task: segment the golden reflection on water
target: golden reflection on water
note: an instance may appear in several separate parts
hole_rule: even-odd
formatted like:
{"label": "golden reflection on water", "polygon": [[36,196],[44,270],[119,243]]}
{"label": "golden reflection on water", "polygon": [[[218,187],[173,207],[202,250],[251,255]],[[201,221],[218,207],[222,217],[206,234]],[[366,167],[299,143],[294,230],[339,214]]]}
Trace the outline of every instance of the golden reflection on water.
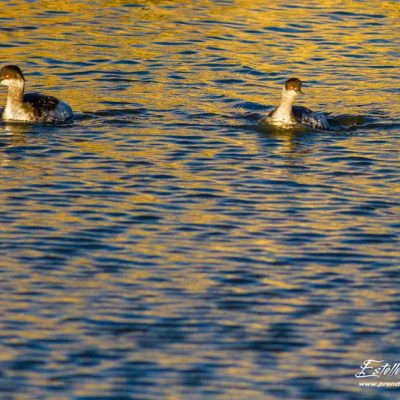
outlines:
{"label": "golden reflection on water", "polygon": [[[7,270],[7,286],[11,296],[2,295],[0,313],[7,317],[0,327],[4,335],[16,325],[11,344],[51,340],[54,334],[77,339],[76,347],[109,350],[111,336],[118,351],[137,353],[167,369],[218,359],[221,364],[213,377],[229,381],[219,398],[266,399],[266,395],[245,382],[272,383],[298,377],[300,373],[318,378],[329,388],[331,376],[321,376],[321,369],[311,360],[343,362],[343,357],[356,368],[377,344],[373,336],[341,348],[343,325],[355,334],[383,330],[398,319],[395,309],[385,308],[379,318],[365,311],[377,304],[393,304],[397,291],[391,287],[372,292],[368,283],[382,279],[379,272],[347,260],[333,268],[324,265],[325,252],[349,253],[346,241],[358,233],[369,235],[393,234],[394,226],[389,222],[399,207],[378,210],[374,216],[353,213],[363,207],[380,208],[373,203],[392,198],[398,187],[391,182],[376,183],[375,176],[396,161],[391,143],[369,144],[362,135],[338,134],[333,143],[322,134],[264,133],[241,127],[240,120],[227,127],[223,115],[246,113],[236,103],[272,106],[279,100],[281,81],[290,74],[305,79],[307,95],[300,102],[334,114],[350,113],[362,115],[372,109],[390,118],[398,114],[393,48],[399,11],[399,3],[388,1],[311,1],[307,7],[285,7],[287,2],[237,1],[229,5],[206,1],[178,4],[171,1],[137,1],[142,7],[129,8],[133,1],[67,2],[56,3],[49,1],[30,3],[14,1],[2,9],[1,43],[15,46],[2,48],[2,63],[20,64],[28,80],[29,89],[55,93],[72,105],[78,116],[76,123],[54,131],[23,125],[1,125],[3,146],[0,150],[0,212],[17,216],[8,225],[0,224],[0,235],[15,247],[1,256]],[[220,350],[209,345],[206,326],[193,341],[170,343],[168,350],[141,347],[132,335],[97,336],[84,332],[83,315],[93,321],[124,322],[139,298],[149,307],[139,312],[144,321],[183,317],[195,326],[204,320],[245,327],[251,338],[265,338],[268,325],[290,319],[299,331],[295,339],[308,345],[279,353],[273,371],[260,368],[254,348],[236,352],[227,346]],[[398,252],[392,245],[366,242],[353,245],[362,260],[394,258]],[[62,268],[28,269],[35,259],[46,259],[57,246],[69,248]],[[74,396],[96,395],[112,386],[110,382],[97,379],[75,385]],[[224,284],[240,268],[258,275],[256,288]],[[255,302],[248,309],[230,309],[217,304],[224,295],[247,296]],[[105,235],[101,243],[119,250],[89,249],[79,252],[86,235]],[[164,399],[187,399],[178,384],[168,385],[164,379]],[[312,233],[322,238],[295,245],[282,239],[284,231],[306,238]],[[54,370],[62,369],[65,353],[55,347],[48,362]],[[298,270],[276,259],[314,255]],[[352,284],[318,288],[317,280],[328,279],[334,274]],[[127,217],[152,213],[161,215],[160,221],[141,225]],[[19,355],[15,347],[2,345],[1,361],[12,360]],[[384,15],[386,23],[378,27],[362,23],[368,15]],[[292,192],[260,191],[283,182],[293,183]],[[318,313],[295,313],[315,303],[327,305]],[[26,375],[39,386],[48,384],[41,374],[27,371]],[[349,388],[349,370],[339,366],[341,385]],[[190,201],[184,197],[197,191],[216,195]],[[118,271],[94,268],[102,263],[121,263]],[[195,113],[210,113],[210,120],[197,122]],[[372,161],[360,167],[351,157],[364,157]],[[164,176],[140,187],[142,177]],[[199,233],[215,229],[215,236],[199,239]],[[131,111],[121,115],[122,127],[114,122],[120,109]],[[358,18],[342,15],[331,16],[338,11],[357,14]],[[225,149],[234,154],[224,160],[218,158]],[[43,235],[43,248],[37,248],[36,236]],[[396,335],[388,335],[387,342],[397,346]],[[135,108],[144,108],[150,115],[134,114]],[[197,231],[176,231],[177,227],[195,227]],[[75,195],[71,204],[61,202],[71,194]],[[102,218],[87,219],[87,210]],[[190,166],[208,160],[203,169]],[[37,290],[41,295],[39,301],[29,292]],[[197,138],[187,145],[175,140],[187,140]],[[111,360],[103,360],[104,366],[114,366]],[[137,269],[125,267],[139,261]],[[353,315],[356,325],[351,325],[348,315]],[[7,93],[1,88],[2,104]],[[220,200],[233,202],[220,207]],[[80,367],[83,375],[91,368]]]}
{"label": "golden reflection on water", "polygon": [[[307,77],[318,80],[318,88],[312,86],[305,89],[310,96],[307,101],[317,104],[322,101],[327,111],[337,112],[338,105],[346,112],[355,110],[355,106],[374,103],[388,104],[387,94],[379,89],[393,88],[390,71],[382,76],[382,68],[393,66],[394,59],[387,56],[387,46],[370,39],[391,40],[398,22],[399,6],[397,2],[377,1],[364,2],[348,1],[339,4],[335,1],[310,2],[308,7],[285,8],[286,1],[278,1],[266,11],[264,1],[238,1],[230,5],[220,5],[203,1],[171,8],[174,2],[139,2],[143,7],[125,8],[117,7],[131,2],[113,2],[101,1],[95,9],[87,2],[71,2],[57,3],[58,13],[45,14],[56,10],[53,2],[28,3],[15,1],[12,7],[3,7],[2,12],[5,18],[18,18],[16,29],[1,33],[3,43],[22,42],[19,46],[2,48],[2,63],[16,63],[21,65],[26,73],[31,88],[56,88],[61,97],[69,100],[74,109],[86,111],[100,108],[98,101],[128,100],[133,102],[137,98],[152,107],[175,109],[182,106],[182,90],[166,84],[171,70],[178,74],[191,74],[193,82],[204,83],[208,93],[235,97],[238,89],[235,85],[210,85],[214,79],[223,79],[226,72],[215,72],[206,67],[194,70],[189,56],[177,54],[180,49],[192,48],[207,58],[218,53],[229,57],[229,62],[250,66],[267,75],[287,70],[287,74],[303,77],[307,83]],[[127,88],[114,92],[100,87],[94,78],[99,72],[111,72],[116,69],[112,62],[120,59],[139,62],[129,67],[132,71],[149,69],[145,66],[153,59],[169,60],[163,67],[156,70],[154,81],[145,83],[135,80]],[[326,16],[335,11],[343,11],[360,15],[385,15],[387,30],[374,31],[370,26],[360,26],[360,18],[330,19]],[[276,103],[279,98],[279,86],[266,83],[265,87],[253,87],[250,93],[245,93],[242,99],[268,105]],[[220,103],[199,100],[199,93],[185,92],[185,107],[220,113]],[[74,79],[57,76],[53,73],[63,72],[62,67],[48,68],[47,58],[66,62],[65,66],[74,74]],[[207,41],[201,40],[205,32],[195,25],[214,18],[219,22],[206,27]],[[375,65],[375,69],[363,68],[364,58],[354,59],[357,54],[368,58],[368,66]],[[249,24],[253,30],[246,32],[234,24]],[[349,81],[346,76],[355,66],[357,70]],[[193,43],[182,46],[179,41],[197,40]],[[83,66],[75,63],[86,62],[94,60],[92,65]],[[278,31],[292,25],[293,32]],[[151,33],[145,35],[141,32],[147,29],[151,23]],[[4,25],[13,27],[13,21],[5,20]],[[24,26],[36,28],[32,31],[23,29]],[[161,42],[171,42],[169,46],[157,44]],[[220,41],[230,35],[235,39]],[[35,72],[41,72],[41,76],[31,76]],[[320,95],[320,89],[324,90],[323,100]],[[286,66],[288,60],[295,68]],[[34,39],[25,44],[30,35]]]}

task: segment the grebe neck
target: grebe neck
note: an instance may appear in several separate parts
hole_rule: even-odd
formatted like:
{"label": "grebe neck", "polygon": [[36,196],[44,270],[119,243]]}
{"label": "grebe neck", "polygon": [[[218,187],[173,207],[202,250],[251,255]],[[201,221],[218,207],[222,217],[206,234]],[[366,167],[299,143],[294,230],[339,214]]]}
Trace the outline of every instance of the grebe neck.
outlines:
{"label": "grebe neck", "polygon": [[6,107],[9,106],[21,105],[23,103],[24,89],[25,84],[23,80],[19,80],[17,81],[11,81],[8,86],[8,93]]}
{"label": "grebe neck", "polygon": [[288,122],[293,122],[292,109],[293,104],[297,95],[297,93],[293,90],[285,90],[285,87],[282,92],[282,95],[280,104],[276,110],[273,115],[273,119],[275,120],[290,123]]}

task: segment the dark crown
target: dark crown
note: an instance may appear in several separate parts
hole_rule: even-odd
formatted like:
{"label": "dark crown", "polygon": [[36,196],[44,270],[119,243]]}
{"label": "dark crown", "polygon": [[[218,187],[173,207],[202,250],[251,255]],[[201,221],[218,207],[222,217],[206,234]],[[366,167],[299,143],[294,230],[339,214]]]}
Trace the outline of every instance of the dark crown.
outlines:
{"label": "dark crown", "polygon": [[9,65],[2,67],[0,71],[0,80],[7,79],[20,79],[24,80],[24,77],[19,67],[14,65]]}
{"label": "dark crown", "polygon": [[285,89],[288,90],[294,90],[298,92],[301,92],[301,88],[302,84],[301,80],[297,78],[289,78],[285,83]]}

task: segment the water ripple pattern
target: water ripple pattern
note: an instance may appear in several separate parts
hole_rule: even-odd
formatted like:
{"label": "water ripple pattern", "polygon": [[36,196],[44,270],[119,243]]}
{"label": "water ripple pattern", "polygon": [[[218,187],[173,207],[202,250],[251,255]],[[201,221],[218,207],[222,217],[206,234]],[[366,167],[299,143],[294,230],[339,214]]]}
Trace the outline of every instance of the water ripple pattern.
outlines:
{"label": "water ripple pattern", "polygon": [[[365,388],[355,376],[365,359],[400,362],[399,185],[399,4],[394,1],[293,1],[231,0],[186,2],[162,0],[72,1],[66,2],[9,0],[1,9],[0,28],[2,64],[19,64],[26,75],[29,90],[47,93],[68,101],[77,114],[74,122],[59,126],[0,123],[0,398],[6,400],[130,400],[204,400],[335,399],[390,400],[400,396],[398,388]],[[294,75],[304,80],[302,104],[329,115],[334,131],[264,131],[256,122],[279,102],[282,81]],[[7,89],[1,87],[0,102],[4,105]]]}

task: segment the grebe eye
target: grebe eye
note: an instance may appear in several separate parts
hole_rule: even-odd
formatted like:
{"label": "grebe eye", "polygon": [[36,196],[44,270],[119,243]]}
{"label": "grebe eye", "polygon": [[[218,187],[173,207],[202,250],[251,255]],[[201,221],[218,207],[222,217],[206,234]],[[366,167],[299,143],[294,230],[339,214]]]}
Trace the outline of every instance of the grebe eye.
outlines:
{"label": "grebe eye", "polygon": [[6,74],[5,76],[5,80],[6,79],[10,78],[10,75]]}

